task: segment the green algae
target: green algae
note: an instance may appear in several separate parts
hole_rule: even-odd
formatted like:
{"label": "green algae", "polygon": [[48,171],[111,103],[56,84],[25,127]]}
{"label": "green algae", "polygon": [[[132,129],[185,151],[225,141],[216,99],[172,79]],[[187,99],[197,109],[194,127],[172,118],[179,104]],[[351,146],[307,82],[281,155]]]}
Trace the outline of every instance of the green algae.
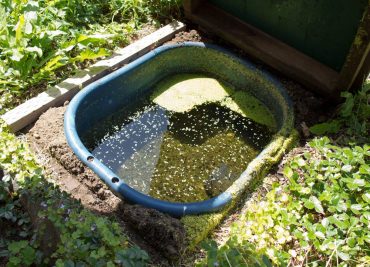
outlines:
{"label": "green algae", "polygon": [[236,112],[244,116],[253,120],[258,123],[268,126],[271,130],[275,131],[277,126],[273,115],[263,103],[245,91],[238,90],[240,91],[235,92],[232,96],[228,97],[221,101],[221,105],[223,105]]}
{"label": "green algae", "polygon": [[149,195],[162,200],[182,202],[191,202],[204,200],[210,198],[206,191],[205,185],[211,174],[212,170],[216,168],[222,164],[226,164],[231,172],[235,173],[236,178],[244,171],[247,164],[257,155],[259,151],[248,145],[239,137],[230,131],[224,131],[209,138],[200,145],[195,145],[182,142],[169,133],[164,137],[161,151],[161,155],[152,178],[151,187]]}
{"label": "green algae", "polygon": [[[217,103],[209,103],[198,106],[187,112],[181,113],[173,113],[170,119],[169,131],[163,135],[159,159],[151,180],[149,195],[159,199],[176,202],[191,202],[204,200],[219,194],[226,190],[234,180],[238,178],[245,169],[248,163],[252,161],[269,141],[271,136],[268,129]],[[217,181],[209,178],[221,166],[226,166],[230,178],[223,177]]]}
{"label": "green algae", "polygon": [[157,85],[155,90],[151,98],[153,102],[168,110],[176,112],[186,112],[199,105],[210,102],[217,102],[221,101],[234,92],[234,89],[225,85],[213,78],[210,78],[202,75],[190,74],[177,74],[165,79]]}
{"label": "green algae", "polygon": [[[102,121],[95,130],[91,130],[89,137],[95,140],[96,145],[91,148],[94,156],[108,166],[131,187],[155,198],[172,202],[181,202],[185,203],[205,200],[222,193],[233,183],[270,140],[271,132],[266,126],[260,125],[219,103],[206,103],[195,106],[187,112],[179,112],[169,111],[157,105],[151,103],[145,97],[139,101],[144,107],[134,105],[131,113],[127,108],[114,114],[108,121]],[[88,143],[85,139],[83,143]]]}
{"label": "green algae", "polygon": [[196,106],[212,102],[217,102],[242,115],[253,120],[258,123],[268,126],[273,132],[277,126],[274,117],[268,108],[259,100],[244,90],[236,90],[232,85],[221,82],[216,79],[204,75],[192,74],[177,74],[165,79],[159,83],[151,97],[152,101],[166,109],[176,112],[185,112],[190,110]]}

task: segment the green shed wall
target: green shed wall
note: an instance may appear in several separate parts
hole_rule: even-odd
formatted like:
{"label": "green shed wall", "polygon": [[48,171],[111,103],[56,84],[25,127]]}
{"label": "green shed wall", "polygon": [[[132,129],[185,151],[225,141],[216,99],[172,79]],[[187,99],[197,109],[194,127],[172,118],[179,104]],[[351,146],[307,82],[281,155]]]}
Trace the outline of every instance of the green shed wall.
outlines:
{"label": "green shed wall", "polygon": [[208,0],[210,2],[235,16],[277,38],[337,71],[341,70],[352,43],[354,39],[365,9],[368,4],[368,0],[234,0],[230,1],[220,0]]}

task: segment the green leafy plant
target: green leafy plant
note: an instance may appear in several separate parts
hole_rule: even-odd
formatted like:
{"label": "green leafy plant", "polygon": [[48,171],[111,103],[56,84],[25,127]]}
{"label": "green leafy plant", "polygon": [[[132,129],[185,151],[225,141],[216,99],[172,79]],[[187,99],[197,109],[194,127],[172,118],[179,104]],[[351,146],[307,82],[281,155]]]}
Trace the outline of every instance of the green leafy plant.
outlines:
{"label": "green leafy plant", "polygon": [[36,94],[71,74],[76,68],[83,68],[98,58],[110,55],[117,46],[122,46],[127,44],[129,36],[144,23],[153,21],[157,18],[171,17],[171,12],[179,11],[178,1],[174,0],[163,1],[135,0],[112,0],[108,1],[98,0],[56,0],[52,1],[46,0],[37,1],[31,0],[11,0],[0,2],[0,113],[4,112],[28,96]]}
{"label": "green leafy plant", "polygon": [[[284,175],[290,181],[286,187],[275,183],[272,189],[263,200],[253,202],[238,224],[234,225],[231,235],[232,245],[227,244],[216,250],[218,255],[221,251],[226,250],[226,255],[239,246],[248,248],[247,241],[254,246],[254,253],[267,255],[274,264],[283,266],[307,264],[333,266],[346,266],[356,264],[360,266],[367,266],[370,262],[370,230],[368,226],[370,222],[370,145],[347,147],[342,148],[331,144],[329,138],[325,137],[310,142],[309,147],[311,153],[307,152],[295,158],[285,166]],[[209,253],[207,259],[209,264],[215,257]],[[239,257],[250,257],[244,252],[239,252]]]}
{"label": "green leafy plant", "polygon": [[245,241],[239,242],[236,236],[232,236],[224,245],[219,248],[215,241],[206,241],[202,243],[202,247],[207,253],[207,261],[202,261],[196,264],[196,266],[207,266],[211,267],[218,266],[230,266],[234,267],[239,266],[273,266],[267,256],[257,253],[255,248],[253,244],[249,242]]}
{"label": "green leafy plant", "polygon": [[368,134],[370,127],[370,83],[365,83],[362,88],[355,94],[348,92],[344,92],[340,95],[345,99],[344,103],[340,106],[339,111],[338,118],[331,121],[317,124],[309,128],[311,132],[318,135],[338,133],[342,128],[348,136],[353,140],[364,143],[369,142],[370,138]]}
{"label": "green leafy plant", "polygon": [[[8,266],[27,266],[34,265],[41,266],[55,262],[57,266],[146,266],[149,260],[147,253],[136,247],[132,247],[118,224],[112,219],[95,215],[89,211],[85,210],[79,202],[71,198],[66,192],[62,192],[58,187],[51,183],[44,177],[42,168],[37,164],[27,145],[8,132],[7,128],[0,122],[0,168],[6,170],[9,175],[0,180],[0,213],[1,219],[6,219],[6,224],[0,219],[1,229],[15,229],[0,237],[0,257],[8,258]],[[20,204],[20,197],[25,195],[35,205],[41,205],[38,214],[38,220],[47,220],[52,223],[53,227],[59,234],[55,251],[49,256],[44,256],[41,247],[39,237],[43,235],[44,228],[32,229],[29,217]],[[15,192],[11,187],[10,176],[15,178],[19,187]]]}
{"label": "green leafy plant", "polygon": [[32,247],[31,247],[27,241],[23,240],[22,241],[18,241],[10,243],[8,248],[10,253],[9,261],[7,265],[7,266],[11,267],[20,266],[29,266],[33,264],[35,262],[36,258],[36,250]]}

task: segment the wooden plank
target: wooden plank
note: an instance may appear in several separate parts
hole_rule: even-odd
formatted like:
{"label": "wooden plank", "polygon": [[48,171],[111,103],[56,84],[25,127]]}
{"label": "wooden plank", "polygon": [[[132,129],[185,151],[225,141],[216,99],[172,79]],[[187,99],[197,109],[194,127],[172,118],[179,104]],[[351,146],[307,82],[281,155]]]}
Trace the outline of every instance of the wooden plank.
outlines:
{"label": "wooden plank", "polygon": [[318,93],[335,98],[335,86],[338,80],[339,76],[337,72],[295,49],[252,26],[214,6],[209,3],[205,2],[198,7],[195,11],[191,12],[186,11],[187,17],[228,41],[243,49],[251,56],[258,59],[299,82]]}
{"label": "wooden plank", "polygon": [[356,87],[360,88],[361,84],[367,77],[370,69],[370,2],[364,14],[363,18],[361,22],[356,36],[350,50],[345,63],[340,73],[340,76],[336,85],[336,90],[339,92],[344,90],[348,90],[352,87],[356,86]]}
{"label": "wooden plank", "polygon": [[124,48],[117,50],[110,58],[99,61],[88,68],[84,70],[80,70],[72,77],[67,79],[55,86],[48,89],[44,92],[20,105],[4,114],[1,118],[5,121],[13,132],[18,131],[36,120],[44,112],[51,107],[62,105],[65,101],[69,100],[82,88],[96,80],[104,76],[122,66],[145,54],[157,46],[173,38],[176,33],[185,29],[186,25],[178,21],[174,21],[166,26]]}

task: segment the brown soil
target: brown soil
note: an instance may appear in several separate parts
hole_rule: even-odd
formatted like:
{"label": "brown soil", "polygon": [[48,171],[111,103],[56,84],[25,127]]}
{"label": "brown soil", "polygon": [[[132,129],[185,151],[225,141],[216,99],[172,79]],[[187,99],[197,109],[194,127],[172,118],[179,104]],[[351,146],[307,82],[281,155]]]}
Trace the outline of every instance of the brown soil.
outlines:
{"label": "brown soil", "polygon": [[[36,123],[31,127],[26,135],[34,150],[37,154],[42,164],[44,164],[50,175],[62,189],[68,192],[76,199],[80,199],[83,205],[94,212],[104,215],[114,217],[118,220],[124,230],[132,240],[148,252],[156,265],[169,266],[169,261],[165,257],[171,259],[180,257],[184,247],[184,230],[179,220],[170,217],[159,212],[126,203],[114,195],[93,172],[81,163],[73,153],[67,144],[63,130],[63,115],[67,106],[57,108],[53,108],[44,113]],[[301,85],[286,78],[272,70],[268,68],[287,89],[294,103],[296,122],[296,128],[301,132],[301,141],[309,137],[308,126],[327,119],[326,112],[329,108],[324,99],[308,91]],[[169,43],[176,43],[186,41],[203,41],[226,45],[244,58],[244,53],[232,46],[221,41],[214,37],[210,37],[195,30],[180,32]],[[255,192],[247,194],[247,199],[253,199],[258,194],[262,195],[267,192],[272,181],[285,182],[281,173],[281,164],[272,171],[263,181],[259,183]],[[246,201],[230,216],[224,222],[215,232],[213,236],[220,242],[224,241],[227,237],[230,224],[237,219],[239,213],[247,208],[249,202]],[[299,153],[303,149],[299,147],[291,151],[282,162],[289,160],[289,156]],[[259,68],[267,69],[257,62]],[[193,264],[183,264],[189,266]]]}
{"label": "brown soil", "polygon": [[141,30],[136,31],[133,35],[129,37],[129,42],[132,43],[152,33],[158,29],[154,24],[150,23],[145,23],[147,24],[142,25],[140,29]]}
{"label": "brown soil", "polygon": [[169,266],[168,259],[173,259],[178,257],[184,247],[184,240],[185,232],[179,220],[155,211],[149,211],[141,207],[127,203],[116,197],[100,179],[77,158],[69,147],[64,136],[63,125],[63,116],[67,106],[52,108],[45,112],[33,126],[29,130],[26,136],[33,149],[37,152],[38,157],[40,161],[46,168],[50,177],[65,191],[71,194],[72,198],[79,199],[84,206],[94,212],[103,215],[115,218],[121,225],[124,231],[131,239],[135,243],[147,251],[150,255],[154,263],[163,266]]}
{"label": "brown soil", "polygon": [[132,228],[141,233],[144,239],[150,244],[155,247],[169,259],[175,261],[183,252],[185,248],[185,239],[186,235],[184,227],[180,221],[175,219],[170,216],[153,209],[144,208],[137,205],[133,205],[129,206],[127,205],[122,207],[122,215],[128,218],[127,222]]}

